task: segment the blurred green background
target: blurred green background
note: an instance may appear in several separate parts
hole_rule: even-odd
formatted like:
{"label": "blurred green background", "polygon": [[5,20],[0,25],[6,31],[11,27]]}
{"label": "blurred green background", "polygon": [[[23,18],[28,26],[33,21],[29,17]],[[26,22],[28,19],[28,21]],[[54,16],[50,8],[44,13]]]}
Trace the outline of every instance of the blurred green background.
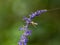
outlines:
{"label": "blurred green background", "polygon": [[[21,31],[19,31],[19,26],[20,28],[23,24],[24,26],[24,21],[22,21],[22,17],[25,16],[27,16],[31,13],[37,11],[35,10],[46,9],[50,10],[53,9],[60,8],[60,0],[0,0],[0,45],[18,45],[18,40],[19,42],[20,36],[21,36],[23,32]],[[32,30],[32,34],[29,39],[28,45],[60,45],[60,9],[56,9],[58,10],[54,10],[41,14],[41,16],[36,17],[35,16],[34,21],[38,23],[38,24],[40,24],[35,27],[31,25],[30,28]]]}

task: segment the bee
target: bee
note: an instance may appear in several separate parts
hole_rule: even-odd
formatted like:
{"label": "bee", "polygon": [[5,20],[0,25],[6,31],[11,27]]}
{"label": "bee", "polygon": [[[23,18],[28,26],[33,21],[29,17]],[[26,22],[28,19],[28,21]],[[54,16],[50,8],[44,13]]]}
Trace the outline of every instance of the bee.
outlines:
{"label": "bee", "polygon": [[31,24],[33,25],[37,25],[39,24],[32,21]]}
{"label": "bee", "polygon": [[32,21],[31,23],[36,29],[36,26],[34,26],[39,24]]}

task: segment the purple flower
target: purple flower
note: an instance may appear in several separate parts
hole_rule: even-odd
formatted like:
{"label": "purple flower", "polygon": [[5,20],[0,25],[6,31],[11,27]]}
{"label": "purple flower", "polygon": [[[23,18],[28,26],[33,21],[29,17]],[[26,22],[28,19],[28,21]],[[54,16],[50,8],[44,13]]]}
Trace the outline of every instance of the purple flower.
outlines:
{"label": "purple flower", "polygon": [[31,21],[31,19],[29,18],[27,18],[26,23],[28,23],[28,25]]}
{"label": "purple flower", "polygon": [[30,15],[31,20],[32,19],[36,16],[38,16],[42,13],[47,12],[47,10],[39,10],[35,12]]}
{"label": "purple flower", "polygon": [[28,30],[27,26],[24,26],[19,29],[20,30]]}
{"label": "purple flower", "polygon": [[26,33],[27,35],[31,35],[32,31],[31,30],[27,30]]}
{"label": "purple flower", "polygon": [[27,43],[19,42],[19,45],[27,45]]}
{"label": "purple flower", "polygon": [[26,43],[28,42],[28,40],[26,36],[24,35],[22,36],[21,37],[21,38],[19,42]]}
{"label": "purple flower", "polygon": [[23,35],[28,36],[29,34],[30,36],[32,31],[30,30],[26,30]]}
{"label": "purple flower", "polygon": [[36,15],[37,14],[33,13],[30,15],[30,19],[33,19]]}
{"label": "purple flower", "polygon": [[26,21],[27,19],[28,18],[24,16],[23,19],[24,20]]}
{"label": "purple flower", "polygon": [[23,35],[21,36],[21,40],[25,39],[26,37],[27,36]]}
{"label": "purple flower", "polygon": [[25,39],[21,39],[20,42],[27,43],[28,41],[28,39],[26,37]]}
{"label": "purple flower", "polygon": [[24,17],[23,20],[25,20],[28,25],[31,21],[31,19],[26,17]]}
{"label": "purple flower", "polygon": [[38,16],[43,13],[47,11],[48,10],[39,10],[37,11],[36,12],[36,16]]}
{"label": "purple flower", "polygon": [[24,45],[27,45],[27,43],[24,43]]}
{"label": "purple flower", "polygon": [[19,41],[18,45],[22,45],[22,42]]}
{"label": "purple flower", "polygon": [[20,29],[20,30],[24,30],[24,32],[22,36],[21,37],[20,42],[19,40],[19,45],[27,45],[28,39],[27,38],[30,34],[31,36],[31,33],[32,31],[28,29],[28,27],[30,23],[33,24],[38,24],[33,22],[32,23],[32,19],[36,16],[38,16],[42,13],[46,12],[48,10],[39,10],[31,14],[29,18],[25,17],[23,19],[26,23],[26,25],[21,28]]}

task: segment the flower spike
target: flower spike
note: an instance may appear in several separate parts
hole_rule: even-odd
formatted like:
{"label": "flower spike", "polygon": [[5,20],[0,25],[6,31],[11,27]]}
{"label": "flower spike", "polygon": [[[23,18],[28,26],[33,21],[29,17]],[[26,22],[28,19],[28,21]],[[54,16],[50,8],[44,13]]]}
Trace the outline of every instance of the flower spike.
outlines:
{"label": "flower spike", "polygon": [[26,23],[26,25],[21,28],[20,29],[20,30],[24,30],[24,33],[23,33],[19,42],[19,45],[27,45],[28,40],[27,36],[28,38],[29,34],[30,36],[32,31],[28,29],[29,24],[36,25],[38,25],[38,23],[33,22],[32,19],[37,16],[38,16],[43,13],[48,11],[46,10],[39,10],[29,15],[29,18],[25,17],[23,19]]}

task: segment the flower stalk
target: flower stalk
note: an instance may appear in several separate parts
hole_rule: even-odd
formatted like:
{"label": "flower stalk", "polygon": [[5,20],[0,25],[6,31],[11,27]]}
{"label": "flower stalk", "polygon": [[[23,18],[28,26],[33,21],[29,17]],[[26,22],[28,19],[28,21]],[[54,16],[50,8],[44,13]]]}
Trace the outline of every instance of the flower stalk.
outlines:
{"label": "flower stalk", "polygon": [[24,30],[24,32],[21,37],[19,43],[19,45],[27,45],[28,40],[27,36],[28,38],[29,34],[30,36],[32,31],[28,29],[29,24],[39,25],[38,24],[32,21],[33,18],[40,15],[41,14],[45,12],[47,12],[47,10],[39,10],[29,15],[29,18],[25,17],[22,19],[25,21],[26,25],[21,28],[20,29],[20,30]]}

